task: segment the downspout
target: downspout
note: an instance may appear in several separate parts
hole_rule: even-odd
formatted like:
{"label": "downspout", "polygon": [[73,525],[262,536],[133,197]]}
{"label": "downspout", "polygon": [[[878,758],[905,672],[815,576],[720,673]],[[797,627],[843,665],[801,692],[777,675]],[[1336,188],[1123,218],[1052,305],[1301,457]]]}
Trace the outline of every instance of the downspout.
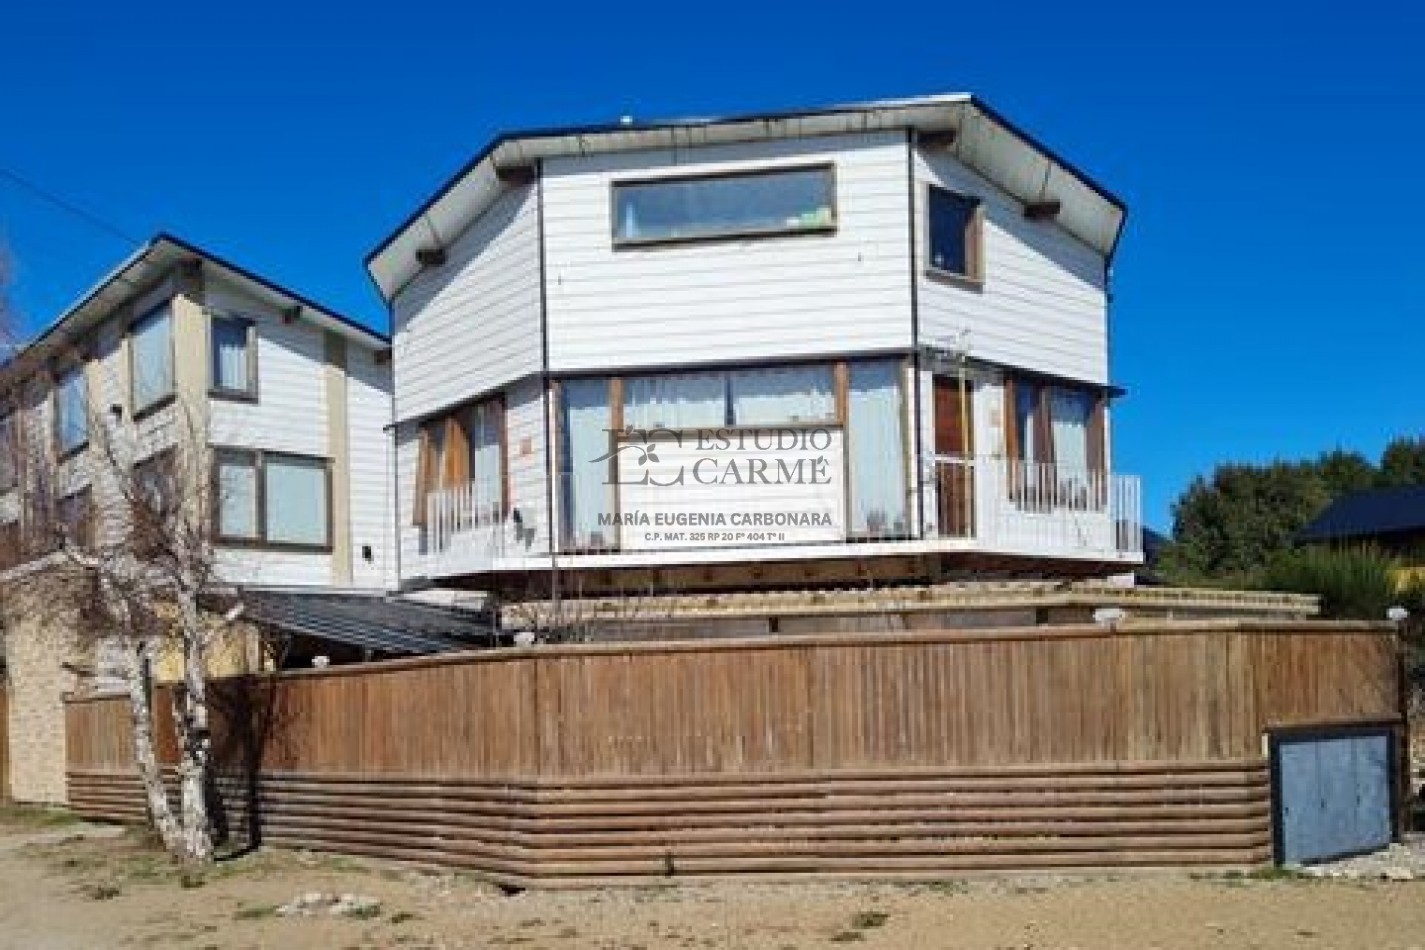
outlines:
{"label": "downspout", "polygon": [[917,130],[909,126],[906,130],[908,203],[908,247],[912,362],[913,420],[914,495],[915,503],[916,539],[925,539],[924,497],[923,416],[921,369],[921,352],[919,334],[918,284],[915,159],[917,139]]}
{"label": "downspout", "polygon": [[547,283],[545,229],[544,160],[536,160],[535,171],[536,192],[541,356],[541,378],[545,459],[547,541],[549,546],[550,594],[552,616],[558,617],[560,610],[560,582],[557,558],[555,507],[556,502],[552,413],[550,365],[547,308]]}

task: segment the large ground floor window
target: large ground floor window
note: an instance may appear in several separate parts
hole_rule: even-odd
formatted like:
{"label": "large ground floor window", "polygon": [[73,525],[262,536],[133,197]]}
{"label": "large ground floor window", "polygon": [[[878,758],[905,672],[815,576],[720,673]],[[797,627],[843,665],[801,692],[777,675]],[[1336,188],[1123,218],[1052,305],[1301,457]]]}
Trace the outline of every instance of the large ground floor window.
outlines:
{"label": "large ground floor window", "polygon": [[[792,463],[776,454],[776,439],[791,444],[825,440],[825,469],[813,474],[819,505],[834,499],[836,540],[910,536],[906,407],[903,388],[904,362],[895,358],[564,380],[558,387],[561,547],[566,550],[605,550],[629,547],[629,533],[617,530],[631,498],[647,499],[647,483],[631,485],[643,465],[650,472],[674,450],[684,453],[686,471],[676,472],[676,486],[666,469],[655,476],[669,482],[661,496],[686,519],[689,499],[705,499],[708,511],[742,503],[746,511],[722,511],[726,517],[777,514],[759,510],[759,504],[774,495],[773,483]],[[746,450],[749,440],[763,439],[770,452],[763,460]],[[764,539],[764,532],[752,532],[753,544]],[[709,487],[715,473],[722,492]],[[771,541],[796,536],[780,532]]]}

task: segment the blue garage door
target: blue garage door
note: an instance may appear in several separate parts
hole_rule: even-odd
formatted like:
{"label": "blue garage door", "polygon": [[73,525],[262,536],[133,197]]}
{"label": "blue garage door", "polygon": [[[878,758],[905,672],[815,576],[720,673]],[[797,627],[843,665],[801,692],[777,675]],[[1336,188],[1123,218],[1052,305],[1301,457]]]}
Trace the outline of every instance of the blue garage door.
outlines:
{"label": "blue garage door", "polygon": [[1387,730],[1281,737],[1276,741],[1276,801],[1278,810],[1279,858],[1287,863],[1304,863],[1375,850],[1387,846],[1392,839],[1391,791],[1392,773],[1392,736]]}

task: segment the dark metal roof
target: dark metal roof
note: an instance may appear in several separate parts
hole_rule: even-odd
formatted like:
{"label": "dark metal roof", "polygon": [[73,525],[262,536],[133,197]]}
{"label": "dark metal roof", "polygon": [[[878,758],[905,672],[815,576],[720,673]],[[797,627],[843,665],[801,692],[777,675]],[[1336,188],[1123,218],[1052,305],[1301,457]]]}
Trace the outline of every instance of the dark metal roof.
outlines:
{"label": "dark metal roof", "polygon": [[456,651],[491,645],[496,633],[488,613],[423,604],[376,595],[322,592],[270,591],[245,591],[242,596],[247,617],[289,633],[323,639],[390,654],[427,654]]}
{"label": "dark metal roof", "polygon": [[1410,485],[1353,492],[1339,497],[1320,515],[1298,533],[1297,540],[1304,542],[1363,539],[1414,532],[1425,532],[1425,485]]}

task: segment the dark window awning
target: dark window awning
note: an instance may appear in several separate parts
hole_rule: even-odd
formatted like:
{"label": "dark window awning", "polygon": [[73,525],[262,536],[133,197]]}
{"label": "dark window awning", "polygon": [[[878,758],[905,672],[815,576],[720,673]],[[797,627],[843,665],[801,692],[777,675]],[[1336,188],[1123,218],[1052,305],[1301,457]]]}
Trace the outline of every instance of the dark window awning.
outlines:
{"label": "dark window awning", "polygon": [[413,655],[456,651],[494,645],[495,627],[487,612],[431,605],[377,595],[344,593],[246,590],[241,594],[247,618],[287,633],[336,642],[388,654]]}

